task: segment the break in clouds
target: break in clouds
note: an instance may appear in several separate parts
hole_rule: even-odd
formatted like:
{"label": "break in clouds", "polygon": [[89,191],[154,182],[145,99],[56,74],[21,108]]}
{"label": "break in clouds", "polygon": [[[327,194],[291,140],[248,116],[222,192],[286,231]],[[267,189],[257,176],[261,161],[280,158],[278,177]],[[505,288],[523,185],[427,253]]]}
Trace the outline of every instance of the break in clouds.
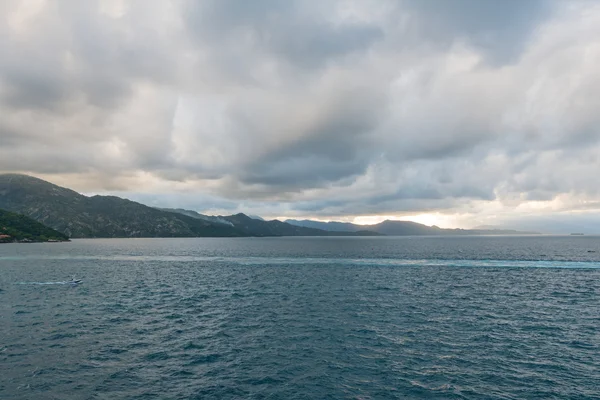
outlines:
{"label": "break in clouds", "polygon": [[0,3],[0,171],[28,173],[86,193],[114,193],[155,205],[184,207],[206,212],[246,212],[271,216],[337,218],[360,215],[405,215],[433,212],[449,216],[456,225],[516,221],[527,215],[595,215],[600,206],[597,179],[600,149],[600,5],[595,1],[507,0],[338,0],[76,1],[14,0]]}

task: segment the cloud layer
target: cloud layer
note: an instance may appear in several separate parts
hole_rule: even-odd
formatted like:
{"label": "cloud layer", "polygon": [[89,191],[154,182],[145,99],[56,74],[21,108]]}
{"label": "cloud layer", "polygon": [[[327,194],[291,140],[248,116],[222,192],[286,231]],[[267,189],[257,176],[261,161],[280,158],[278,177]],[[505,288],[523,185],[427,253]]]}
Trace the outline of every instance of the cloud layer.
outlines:
{"label": "cloud layer", "polygon": [[425,213],[455,214],[458,224],[512,220],[526,214],[597,212],[600,202],[595,176],[599,169],[600,85],[600,6],[590,1],[403,0],[362,0],[288,1],[178,0],[170,2],[139,0],[74,1],[20,0],[0,4],[0,156],[0,171],[30,173],[89,193],[115,192],[160,205],[181,205],[203,211],[244,210],[270,216],[315,216],[325,218],[361,215],[401,215]]}

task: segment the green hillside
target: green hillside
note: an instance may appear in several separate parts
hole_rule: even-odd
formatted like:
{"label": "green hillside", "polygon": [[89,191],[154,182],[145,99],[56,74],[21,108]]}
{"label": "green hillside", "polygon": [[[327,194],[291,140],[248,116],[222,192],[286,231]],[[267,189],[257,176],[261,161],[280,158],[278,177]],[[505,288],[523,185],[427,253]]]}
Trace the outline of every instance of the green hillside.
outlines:
{"label": "green hillside", "polygon": [[0,209],[0,243],[13,242],[17,241],[20,242],[26,241],[36,242],[59,241],[64,241],[69,240],[67,236],[36,221],[23,215],[6,211]]}
{"label": "green hillside", "polygon": [[190,237],[213,236],[243,236],[241,232],[232,227],[179,214],[163,211],[132,201],[113,196],[85,196],[73,191],[30,176],[17,174],[2,174],[0,178],[0,208],[23,214],[73,238],[151,237]]}

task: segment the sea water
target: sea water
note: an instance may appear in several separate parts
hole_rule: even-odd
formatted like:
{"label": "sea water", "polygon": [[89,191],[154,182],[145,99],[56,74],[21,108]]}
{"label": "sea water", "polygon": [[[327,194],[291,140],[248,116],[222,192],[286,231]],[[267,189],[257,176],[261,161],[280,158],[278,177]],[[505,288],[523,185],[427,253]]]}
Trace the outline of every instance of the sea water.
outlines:
{"label": "sea water", "polygon": [[[384,399],[407,398],[471,399],[600,398],[600,237],[455,237],[150,239],[76,240],[69,243],[0,245],[0,399]],[[84,282],[76,286],[67,282],[74,276]]]}

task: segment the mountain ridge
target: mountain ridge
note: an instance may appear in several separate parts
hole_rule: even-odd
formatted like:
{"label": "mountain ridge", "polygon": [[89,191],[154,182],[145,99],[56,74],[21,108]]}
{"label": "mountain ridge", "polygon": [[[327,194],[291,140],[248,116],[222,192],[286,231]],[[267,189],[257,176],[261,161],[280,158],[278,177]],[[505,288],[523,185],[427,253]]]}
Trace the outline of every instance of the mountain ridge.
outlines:
{"label": "mountain ridge", "polygon": [[212,216],[199,213],[195,211],[181,208],[157,208],[157,209],[164,211],[186,215],[193,218],[200,219],[220,224],[226,225],[233,226],[233,224],[219,216]]}
{"label": "mountain ridge", "polygon": [[336,229],[344,229],[345,232],[354,232],[362,230],[366,230],[389,236],[420,236],[443,235],[533,235],[540,233],[534,232],[505,229],[454,229],[440,228],[434,225],[429,226],[410,221],[404,221],[386,220],[377,224],[365,225],[361,225],[335,221],[325,222],[310,220],[303,220],[287,219],[286,222],[295,225],[312,227],[325,230],[336,231]]}
{"label": "mountain ridge", "polygon": [[186,216],[158,210],[130,200],[112,196],[85,196],[76,192],[27,175],[7,174],[0,176],[0,208],[25,215],[73,238],[148,237],[238,236],[242,233],[231,227],[226,229],[221,226]]}
{"label": "mountain ridge", "polygon": [[163,208],[162,210],[189,215],[195,215],[195,218],[209,219],[233,226],[240,230],[248,236],[377,236],[378,234],[367,231],[343,232],[336,232],[297,226],[277,220],[271,220],[269,221],[242,213],[238,213],[230,216],[210,216],[202,214],[192,210]]}
{"label": "mountain ridge", "polygon": [[[263,221],[241,214],[225,217],[206,216],[194,211],[179,209],[158,209],[133,201],[115,196],[86,196],[35,177],[18,174],[0,174],[0,208],[25,215],[73,238],[162,237],[233,237],[256,236],[333,236],[331,232],[294,226],[280,221]],[[367,232],[355,232],[342,234],[354,236],[375,234]]]}

